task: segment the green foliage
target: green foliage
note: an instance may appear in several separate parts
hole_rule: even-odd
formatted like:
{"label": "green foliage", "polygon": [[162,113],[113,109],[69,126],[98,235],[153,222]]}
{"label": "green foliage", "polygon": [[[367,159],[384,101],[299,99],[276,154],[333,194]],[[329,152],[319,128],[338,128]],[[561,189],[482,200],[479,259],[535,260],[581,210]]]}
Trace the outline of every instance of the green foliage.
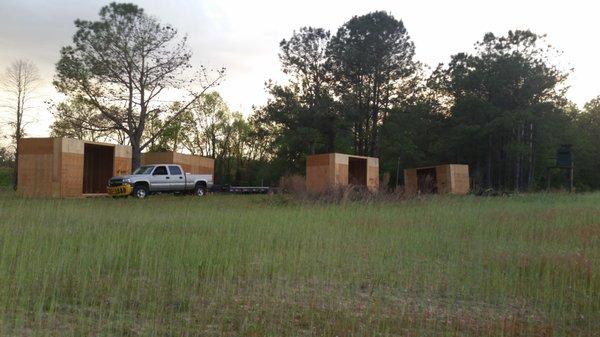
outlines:
{"label": "green foliage", "polygon": [[79,113],[62,114],[61,123],[67,123],[69,130],[73,124],[84,130],[100,131],[107,128],[124,134],[132,147],[132,165],[135,169],[139,164],[141,151],[148,147],[166,128],[158,128],[154,134],[149,135],[143,140],[147,121],[162,120],[165,126],[177,120],[198,97],[202,93],[217,84],[223,76],[224,69],[217,72],[216,78],[210,80],[204,68],[194,84],[202,89],[200,93],[196,93],[176,110],[168,114],[169,106],[163,104],[157,99],[164,90],[184,88],[190,81],[191,66],[190,62],[191,54],[187,46],[187,37],[179,38],[177,30],[171,26],[162,24],[154,17],[146,15],[142,9],[132,4],[112,3],[100,9],[98,21],[79,20],[75,22],[76,29],[72,44],[62,48],[60,53],[61,57],[56,66],[55,86],[58,91],[68,96],[72,102],[78,102],[86,108],[86,116],[78,119]]}
{"label": "green foliage", "polygon": [[597,223],[600,194],[540,194],[506,198],[443,197],[397,203],[294,204],[279,205],[274,198],[258,196],[210,196],[200,201],[191,197],[152,197],[142,202],[133,199],[27,200],[0,193],[0,335],[13,336],[150,336],[247,336],[379,336],[404,335],[427,336],[594,336],[600,328],[600,240]]}
{"label": "green foliage", "polygon": [[543,38],[528,31],[510,31],[507,36],[497,37],[489,33],[476,46],[476,53],[472,55],[461,53],[454,56],[446,69],[441,71],[442,81],[441,90],[451,97],[454,103],[451,108],[446,132],[453,142],[447,142],[447,152],[454,156],[447,159],[470,164],[479,182],[487,187],[510,189],[533,188],[548,164],[546,160],[552,150],[565,141],[564,132],[569,123],[565,110],[566,104],[561,87],[566,75],[550,64],[550,48],[543,43]]}
{"label": "green foliage", "polygon": [[339,99],[345,123],[351,131],[353,142],[353,150],[356,154],[378,156],[380,140],[379,131],[382,119],[390,107],[405,93],[398,86],[416,72],[417,65],[413,60],[415,49],[402,22],[384,12],[374,12],[361,16],[355,16],[339,28],[336,34],[331,40],[327,50],[333,76],[335,92]]}
{"label": "green foliage", "polygon": [[572,115],[574,119],[574,128],[573,133],[577,133],[573,137],[575,140],[574,146],[575,180],[580,188],[587,189],[600,189],[600,97],[597,97],[586,104],[583,110],[578,114],[576,110]]}
{"label": "green foliage", "polygon": [[[269,84],[270,101],[257,114],[265,132],[272,135],[273,163],[287,163],[288,167],[279,173],[303,172],[305,155],[310,153],[341,152],[377,156],[383,172],[396,173],[398,164],[403,168],[444,163],[469,163],[475,188],[491,188],[511,190],[530,190],[546,186],[546,170],[560,144],[580,143],[579,155],[586,156],[576,177],[581,186],[595,186],[593,148],[590,143],[594,133],[592,122],[583,134],[576,131],[589,114],[579,117],[564,96],[566,73],[551,63],[556,51],[545,43],[544,37],[528,31],[510,31],[504,37],[486,33],[472,53],[455,54],[447,66],[440,65],[427,79],[418,63],[413,61],[414,47],[402,23],[384,12],[376,12],[355,17],[342,26],[333,37],[319,29],[305,28],[282,42],[281,60],[284,71],[293,76],[287,85]],[[317,105],[310,105],[306,89],[317,86],[329,94],[328,106],[333,108],[330,118],[322,118]],[[328,134],[334,135],[333,146],[317,146]],[[320,52],[326,43],[325,53]]]}
{"label": "green foliage", "polygon": [[14,169],[11,167],[0,166],[0,190],[12,188],[13,186],[13,175]]}

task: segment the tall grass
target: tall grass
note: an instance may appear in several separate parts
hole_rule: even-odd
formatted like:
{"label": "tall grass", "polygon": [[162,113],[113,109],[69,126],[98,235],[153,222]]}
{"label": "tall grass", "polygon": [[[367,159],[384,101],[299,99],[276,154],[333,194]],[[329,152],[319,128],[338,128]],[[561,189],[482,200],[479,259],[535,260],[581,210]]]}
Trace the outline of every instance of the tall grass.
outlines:
{"label": "tall grass", "polygon": [[402,202],[327,204],[299,204],[276,197],[260,196],[154,197],[144,200],[81,199],[77,200],[25,199],[6,193],[0,195],[0,335],[53,336],[304,336],[594,336],[600,329],[600,194],[565,195],[540,194],[506,198],[438,197]]}

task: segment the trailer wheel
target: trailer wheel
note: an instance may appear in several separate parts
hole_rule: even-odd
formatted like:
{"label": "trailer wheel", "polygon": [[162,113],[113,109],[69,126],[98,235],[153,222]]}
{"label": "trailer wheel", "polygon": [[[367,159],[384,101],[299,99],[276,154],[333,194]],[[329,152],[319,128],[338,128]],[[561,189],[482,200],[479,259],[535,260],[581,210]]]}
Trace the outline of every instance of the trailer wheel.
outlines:
{"label": "trailer wheel", "polygon": [[135,187],[134,185],[133,196],[139,199],[144,199],[148,194],[148,189],[146,186],[142,185],[136,185]]}
{"label": "trailer wheel", "polygon": [[205,186],[201,184],[197,184],[195,187],[194,192],[195,195],[199,197],[202,197],[206,195],[206,190]]}

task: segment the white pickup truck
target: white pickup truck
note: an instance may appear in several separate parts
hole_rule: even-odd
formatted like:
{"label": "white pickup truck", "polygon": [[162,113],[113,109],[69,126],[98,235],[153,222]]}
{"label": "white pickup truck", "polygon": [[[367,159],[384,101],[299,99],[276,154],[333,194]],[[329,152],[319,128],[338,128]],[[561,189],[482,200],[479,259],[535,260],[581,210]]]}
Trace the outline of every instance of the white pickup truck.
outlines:
{"label": "white pickup truck", "polygon": [[114,197],[132,195],[137,198],[144,198],[151,194],[162,193],[192,193],[198,196],[204,196],[207,190],[213,186],[213,176],[185,173],[180,165],[174,164],[154,164],[141,166],[130,175],[113,177],[108,182],[107,193]]}

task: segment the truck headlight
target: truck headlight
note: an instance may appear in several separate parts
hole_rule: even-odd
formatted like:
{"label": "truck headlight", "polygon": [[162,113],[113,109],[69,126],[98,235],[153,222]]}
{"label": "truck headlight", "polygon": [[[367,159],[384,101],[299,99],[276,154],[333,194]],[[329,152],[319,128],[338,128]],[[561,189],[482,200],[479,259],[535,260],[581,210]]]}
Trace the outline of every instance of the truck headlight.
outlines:
{"label": "truck headlight", "polygon": [[131,179],[129,178],[125,178],[121,181],[124,183],[131,183]]}

